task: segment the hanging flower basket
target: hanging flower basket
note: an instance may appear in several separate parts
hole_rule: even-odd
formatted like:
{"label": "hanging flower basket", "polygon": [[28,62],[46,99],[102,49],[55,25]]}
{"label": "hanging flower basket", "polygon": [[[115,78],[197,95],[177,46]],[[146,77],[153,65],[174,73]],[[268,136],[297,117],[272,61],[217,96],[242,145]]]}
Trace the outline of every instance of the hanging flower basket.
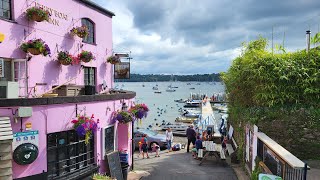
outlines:
{"label": "hanging flower basket", "polygon": [[86,63],[91,61],[92,60],[96,59],[95,58],[92,53],[93,52],[87,51],[83,51],[78,55],[78,59]]}
{"label": "hanging flower basket", "polygon": [[46,20],[47,21],[49,20],[49,16],[50,16],[49,12],[42,9],[42,8],[37,7],[33,7],[28,9],[27,10],[26,12],[28,20],[32,20],[37,22],[41,22]]}
{"label": "hanging flower basket", "polygon": [[58,58],[57,58],[60,64],[65,65],[69,65],[73,64],[74,58],[73,56],[68,53],[70,52],[64,51],[60,51],[58,54]]}
{"label": "hanging flower basket", "polygon": [[73,36],[77,35],[78,37],[83,38],[87,37],[89,34],[89,30],[87,26],[83,26],[79,27],[75,27],[70,30],[70,32]]}
{"label": "hanging flower basket", "polygon": [[30,40],[27,42],[23,43],[20,47],[20,49],[27,53],[28,52],[33,55],[37,55],[42,54],[44,56],[50,55],[51,54],[49,46],[41,39],[33,39],[35,40]]}
{"label": "hanging flower basket", "polygon": [[113,64],[121,63],[120,57],[118,56],[111,56],[107,58],[107,62]]}
{"label": "hanging flower basket", "polygon": [[41,52],[39,49],[35,48],[28,48],[27,50],[30,54],[34,55],[38,55],[42,53]]}
{"label": "hanging flower basket", "polygon": [[129,111],[130,112],[133,114],[136,119],[141,119],[147,117],[147,112],[148,114],[149,108],[146,106],[148,105],[142,104],[136,104],[136,105],[130,108]]}
{"label": "hanging flower basket", "polygon": [[91,117],[83,116],[78,116],[77,119],[72,120],[71,122],[73,123],[73,127],[76,131],[79,137],[85,137],[85,143],[86,145],[89,144],[89,141],[91,137],[97,129],[98,123],[99,123],[99,119],[97,119],[97,123],[94,119],[94,117],[93,113]]}
{"label": "hanging flower basket", "polygon": [[114,113],[113,114],[112,121],[115,122],[115,121],[119,121],[119,123],[123,124],[127,124],[128,122],[132,122],[134,120],[133,115],[131,112],[127,111],[118,111]]}

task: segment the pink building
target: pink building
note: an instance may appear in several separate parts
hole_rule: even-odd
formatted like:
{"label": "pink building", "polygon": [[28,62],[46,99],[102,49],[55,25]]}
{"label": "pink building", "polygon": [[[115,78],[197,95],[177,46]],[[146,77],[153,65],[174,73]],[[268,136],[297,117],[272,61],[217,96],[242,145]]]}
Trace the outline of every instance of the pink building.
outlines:
{"label": "pink building", "polygon": [[[109,91],[113,86],[113,65],[106,62],[107,57],[112,56],[112,21],[113,13],[87,0],[39,0],[35,1],[21,0],[0,0],[0,42],[2,33],[5,37],[0,44],[0,150],[0,179],[72,179],[78,177],[86,177],[97,171],[103,173],[108,172],[108,164],[104,156],[118,150],[126,151],[129,155],[129,164],[131,164],[132,147],[131,142],[131,124],[125,125],[112,122],[111,117],[113,112],[132,105],[136,92],[125,91],[121,92]],[[100,119],[97,130],[86,145],[83,138],[78,136],[73,129],[71,121],[76,118],[77,114],[90,116],[94,113],[95,119]],[[90,51],[95,56],[95,60],[66,66],[59,63],[57,59],[59,51],[66,51],[74,57],[83,51]],[[31,55],[22,51],[19,47],[22,43],[40,38],[50,47],[51,56],[37,55]],[[50,13],[48,21],[38,22],[27,19],[26,10],[34,7],[39,7]],[[82,38],[70,34],[71,28],[86,25],[90,34],[86,37]],[[60,96],[56,97],[41,96],[58,86],[53,92]]]}

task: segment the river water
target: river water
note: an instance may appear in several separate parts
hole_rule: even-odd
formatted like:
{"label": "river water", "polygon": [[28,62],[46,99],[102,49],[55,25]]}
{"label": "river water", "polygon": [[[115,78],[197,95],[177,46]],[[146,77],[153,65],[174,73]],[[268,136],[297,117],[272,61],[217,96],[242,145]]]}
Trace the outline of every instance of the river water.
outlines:
{"label": "river water", "polygon": [[[163,120],[167,122],[174,122],[177,117],[181,115],[179,111],[180,108],[183,108],[183,103],[174,102],[174,100],[179,99],[188,99],[191,93],[197,93],[206,94],[209,98],[215,93],[224,93],[225,89],[224,85],[219,82],[116,82],[114,86],[120,89],[134,91],[136,92],[136,103],[143,103],[147,104],[150,110],[146,119],[142,120],[142,124],[139,124],[139,127],[147,128],[150,124],[152,127],[156,127],[156,123],[161,124]],[[173,86],[176,91],[174,92],[165,92],[169,85]],[[158,90],[151,89],[158,84]],[[161,91],[161,94],[153,93],[156,91]],[[195,89],[189,89],[193,87]],[[163,110],[161,115],[161,109]]]}

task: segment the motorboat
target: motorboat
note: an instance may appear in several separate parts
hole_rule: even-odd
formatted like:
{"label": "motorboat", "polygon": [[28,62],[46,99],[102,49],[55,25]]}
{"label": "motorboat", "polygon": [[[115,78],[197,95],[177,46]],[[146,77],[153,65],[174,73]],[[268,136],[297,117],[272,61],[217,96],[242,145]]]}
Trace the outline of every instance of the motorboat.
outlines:
{"label": "motorboat", "polygon": [[171,128],[172,131],[186,131],[187,129],[190,125],[191,124],[177,123],[173,123],[175,124],[169,123],[168,123],[164,125],[159,126],[163,129],[161,130],[165,130],[163,131],[168,130],[166,129]]}
{"label": "motorboat", "polygon": [[158,88],[159,87],[155,86],[151,89],[156,90],[158,90]]}
{"label": "motorboat", "polygon": [[181,114],[185,117],[192,118],[198,118],[200,115],[200,113],[191,112],[187,110],[185,110],[184,113]]}
{"label": "motorboat", "polygon": [[187,83],[187,85],[191,85],[191,83]]}
{"label": "motorboat", "polygon": [[183,103],[187,102],[185,101],[187,100],[179,99],[178,100],[174,100],[174,102]]}
{"label": "motorboat", "polygon": [[183,106],[186,108],[196,107],[200,107],[200,105],[202,101],[203,100],[190,100],[192,101],[188,101],[184,102],[187,103]]}
{"label": "motorboat", "polygon": [[170,88],[172,87],[169,87],[165,90],[168,92],[175,92],[177,90]]}
{"label": "motorboat", "polygon": [[153,92],[156,93],[161,94],[161,91],[157,91]]}
{"label": "motorboat", "polygon": [[191,88],[189,89],[196,89],[193,87]]}

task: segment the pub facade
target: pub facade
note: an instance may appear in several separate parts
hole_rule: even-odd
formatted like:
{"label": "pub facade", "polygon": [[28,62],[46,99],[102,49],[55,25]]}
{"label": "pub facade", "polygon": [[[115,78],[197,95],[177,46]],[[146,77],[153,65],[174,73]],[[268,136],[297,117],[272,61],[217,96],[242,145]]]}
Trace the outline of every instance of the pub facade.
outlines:
{"label": "pub facade", "polygon": [[[113,77],[114,66],[106,61],[108,57],[113,56],[112,41],[112,19],[114,13],[90,1],[84,0],[39,0],[35,1],[23,0],[0,0],[0,121],[0,179],[73,179],[90,176],[93,172],[108,173],[108,165],[106,159],[106,155],[115,151],[121,151],[128,154],[128,162],[131,166],[132,147],[131,124],[120,124],[112,119],[113,112],[132,106],[137,93],[129,91],[113,91],[114,82]],[[95,128],[90,135],[86,133],[80,136],[78,127],[81,120],[87,123],[82,123],[85,133],[87,128]]]}

